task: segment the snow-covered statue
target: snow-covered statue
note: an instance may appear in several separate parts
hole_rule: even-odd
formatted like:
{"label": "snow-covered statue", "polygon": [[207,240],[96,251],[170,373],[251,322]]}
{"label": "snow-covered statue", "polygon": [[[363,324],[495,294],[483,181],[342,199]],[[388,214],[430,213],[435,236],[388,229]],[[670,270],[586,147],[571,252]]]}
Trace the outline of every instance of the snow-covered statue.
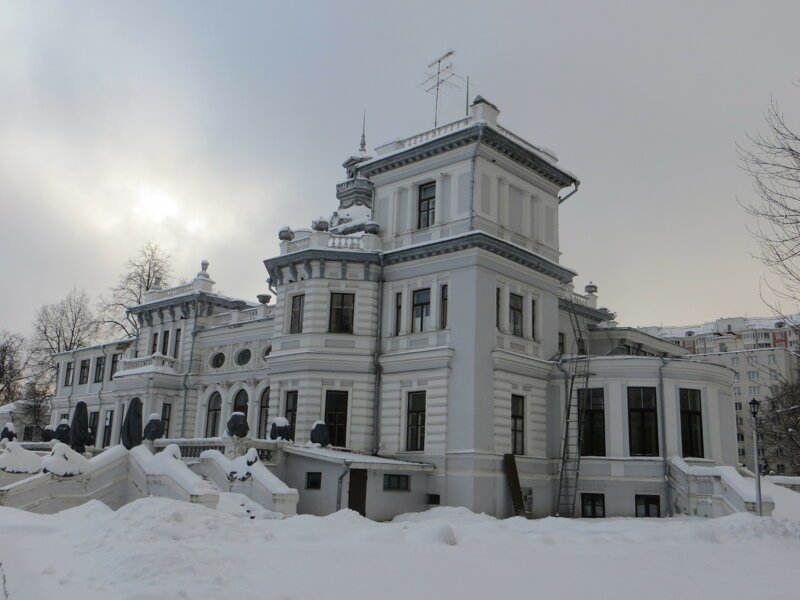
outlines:
{"label": "snow-covered statue", "polygon": [[244,413],[236,411],[232,413],[226,424],[226,432],[228,436],[233,437],[243,438],[247,436],[249,432],[249,427],[246,416]]}
{"label": "snow-covered statue", "polygon": [[251,477],[251,472],[250,467],[257,463],[259,459],[258,454],[256,449],[250,448],[244,456],[238,457],[230,462],[230,466],[228,474],[229,480],[234,481],[232,480],[244,481]]}
{"label": "snow-covered statue", "polygon": [[4,439],[10,442],[14,440],[17,436],[16,432],[15,427],[12,422],[7,422],[4,427],[0,433],[0,439]]}
{"label": "snow-covered statue", "polygon": [[59,424],[56,428],[54,434],[54,438],[60,442],[64,444],[71,445],[71,430],[68,419],[62,419]]}
{"label": "snow-covered statue", "polygon": [[53,448],[50,454],[42,460],[42,470],[46,473],[51,473],[58,476],[65,477],[75,476],[89,471],[89,462],[87,458],[71,449],[66,443],[57,443]]}
{"label": "snow-covered statue", "polygon": [[284,417],[276,417],[270,429],[270,439],[275,440],[283,440],[288,441],[292,439],[291,426],[288,420]]}
{"label": "snow-covered statue", "polygon": [[71,448],[82,455],[85,451],[85,447],[89,441],[90,436],[89,429],[87,404],[83,401],[78,401],[74,412],[71,427]]}
{"label": "snow-covered statue", "polygon": [[152,413],[149,417],[144,429],[144,437],[146,440],[153,441],[164,436],[164,430],[163,423],[157,413]]}
{"label": "snow-covered statue", "polygon": [[329,434],[327,425],[322,421],[316,421],[313,425],[310,437],[311,444],[318,444],[321,446],[329,446],[330,444]]}
{"label": "snow-covered statue", "polygon": [[51,425],[47,425],[42,431],[41,436],[43,442],[51,442],[55,437],[55,432]]}
{"label": "snow-covered statue", "polygon": [[37,454],[24,448],[18,442],[7,442],[6,451],[0,457],[0,470],[9,473],[25,473],[32,474],[37,473],[41,470],[42,464],[42,458]]}
{"label": "snow-covered statue", "polygon": [[125,448],[129,450],[134,447],[141,445],[143,429],[142,426],[142,401],[137,397],[131,400],[124,418],[121,435],[121,441]]}

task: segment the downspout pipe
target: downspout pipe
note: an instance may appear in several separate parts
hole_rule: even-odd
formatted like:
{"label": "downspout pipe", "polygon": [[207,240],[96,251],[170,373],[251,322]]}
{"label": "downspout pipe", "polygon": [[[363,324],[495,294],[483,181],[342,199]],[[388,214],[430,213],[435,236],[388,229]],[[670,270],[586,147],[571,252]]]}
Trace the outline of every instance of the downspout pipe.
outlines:
{"label": "downspout pipe", "polygon": [[474,201],[476,181],[476,162],[477,156],[482,140],[486,125],[484,124],[480,126],[477,140],[475,146],[471,159],[471,181],[469,207],[469,229],[471,232],[474,228],[473,224],[474,206]]}
{"label": "downspout pipe", "polygon": [[194,351],[197,332],[198,308],[198,301],[195,297],[194,304],[194,320],[191,335],[190,353],[189,362],[183,376],[183,400],[181,426],[181,436],[182,438],[186,437],[186,420],[188,408],[187,404],[188,390],[187,382],[190,374],[194,357]]}
{"label": "downspout pipe", "polygon": [[344,463],[345,467],[343,472],[339,475],[337,486],[337,492],[336,511],[339,511],[341,508],[342,492],[343,486],[343,480],[345,476],[349,473],[350,468],[352,464],[352,460],[345,460]]}
{"label": "downspout pipe", "polygon": [[663,372],[665,367],[669,364],[670,360],[665,357],[661,357],[661,364],[659,368],[659,402],[661,415],[660,422],[661,453],[662,459],[665,490],[665,496],[667,512],[667,516],[672,517],[673,515],[671,497],[671,489],[669,479],[669,467],[667,454],[666,433],[666,417],[664,387],[664,377]]}
{"label": "downspout pipe", "polygon": [[378,289],[378,309],[376,331],[376,337],[374,355],[375,380],[374,397],[374,424],[373,422],[374,455],[378,455],[380,450],[381,387],[382,371],[380,363],[382,340],[383,309],[384,267],[384,256],[382,252],[378,254],[379,262]]}

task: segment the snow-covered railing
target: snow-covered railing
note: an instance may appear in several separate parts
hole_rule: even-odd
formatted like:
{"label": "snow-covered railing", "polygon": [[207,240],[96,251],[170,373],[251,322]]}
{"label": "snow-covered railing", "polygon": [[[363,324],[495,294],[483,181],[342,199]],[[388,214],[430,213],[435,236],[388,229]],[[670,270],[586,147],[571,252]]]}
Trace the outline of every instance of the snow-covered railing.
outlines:
{"label": "snow-covered railing", "polygon": [[261,463],[256,449],[252,448],[243,455],[231,460],[216,450],[209,450],[202,453],[198,462],[192,465],[192,470],[212,481],[221,490],[244,494],[268,510],[281,513],[285,516],[296,515],[299,496],[297,490],[289,487]]}
{"label": "snow-covered railing", "polygon": [[368,191],[372,191],[374,188],[374,183],[369,179],[361,177],[355,177],[357,178],[350,179],[342,183],[337,184],[336,189],[337,195],[347,190],[359,188]]}
{"label": "snow-covered railing", "polygon": [[218,501],[218,491],[199,476],[191,471],[181,459],[180,450],[174,445],[170,445],[157,454],[152,454],[145,446],[138,446],[130,450],[130,477],[137,486],[142,486],[148,494],[196,503],[212,508],[216,508]]}
{"label": "snow-covered railing", "polygon": [[145,300],[146,302],[188,294],[193,292],[195,288],[193,283],[186,284],[162,290],[149,290],[146,294]]}
{"label": "snow-covered railing", "polygon": [[159,439],[154,442],[155,448],[163,448],[171,444],[178,446],[184,459],[196,459],[204,452],[208,450],[217,450],[230,459],[244,455],[250,448],[254,448],[257,452],[261,461],[268,463],[272,461],[273,450],[281,443],[277,442],[254,438],[216,437],[214,438],[191,438]]}
{"label": "snow-covered railing", "polygon": [[175,369],[176,359],[157,353],[149,356],[134,358],[127,358],[122,360],[117,375],[121,372],[148,367]]}
{"label": "snow-covered railing", "polygon": [[288,254],[308,249],[329,249],[363,251],[381,250],[381,244],[380,237],[375,234],[364,234],[344,235],[332,233],[328,231],[312,231],[309,235],[293,240],[285,240],[281,242],[281,254]]}
{"label": "snow-covered railing", "polygon": [[568,288],[562,287],[560,290],[560,297],[563,299],[578,305],[593,308],[597,308],[597,296],[591,295],[582,295]]}
{"label": "snow-covered railing", "polygon": [[331,234],[328,243],[328,247],[339,249],[363,250],[364,246],[362,236],[351,236]]}
{"label": "snow-covered railing", "polygon": [[420,144],[460,129],[471,123],[473,117],[466,117],[461,119],[407,138],[403,139],[399,141],[404,147],[408,147]]}
{"label": "snow-covered railing", "polygon": [[[708,517],[717,517],[738,512],[746,512],[757,513],[755,485],[753,478],[744,478],[733,466],[689,466],[682,457],[672,456],[669,460],[669,474],[670,484],[673,494],[673,504],[681,514]],[[769,495],[762,493],[762,504],[764,517],[771,515],[774,508],[774,503]]]}

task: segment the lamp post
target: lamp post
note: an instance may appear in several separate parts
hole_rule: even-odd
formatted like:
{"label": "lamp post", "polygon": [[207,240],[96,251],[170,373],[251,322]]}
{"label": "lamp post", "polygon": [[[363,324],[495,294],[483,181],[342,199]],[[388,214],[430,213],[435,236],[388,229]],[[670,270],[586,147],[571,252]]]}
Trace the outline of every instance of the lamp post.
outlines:
{"label": "lamp post", "polygon": [[762,511],[761,485],[760,478],[760,469],[758,451],[758,422],[757,415],[760,403],[759,401],[754,398],[749,402],[750,411],[753,418],[753,436],[754,468],[754,473],[756,480],[756,493],[757,507],[759,516],[763,516]]}

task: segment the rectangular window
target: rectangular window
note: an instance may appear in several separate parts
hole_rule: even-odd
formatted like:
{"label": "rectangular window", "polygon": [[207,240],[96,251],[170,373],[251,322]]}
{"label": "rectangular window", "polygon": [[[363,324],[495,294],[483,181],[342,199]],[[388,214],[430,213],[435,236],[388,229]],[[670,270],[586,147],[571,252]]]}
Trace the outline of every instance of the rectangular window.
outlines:
{"label": "rectangular window", "polygon": [[412,332],[420,332],[430,330],[430,288],[419,290],[413,292],[412,313]]}
{"label": "rectangular window", "polygon": [[384,474],[384,482],[383,487],[384,491],[410,491],[410,479],[408,475],[390,474]]}
{"label": "rectangular window", "polygon": [[536,301],[532,299],[531,304],[531,337],[535,340],[537,335],[536,326]]}
{"label": "rectangular window", "polygon": [[658,441],[656,395],[656,387],[630,387],[627,389],[628,403],[629,432],[630,456],[658,456]]}
{"label": "rectangular window", "polygon": [[742,443],[745,441],[743,433],[737,433],[737,441],[741,443]]}
{"label": "rectangular window", "polygon": [[581,456],[606,456],[605,442],[604,388],[600,388],[578,389],[579,413],[579,418],[581,425],[581,437],[580,446]]}
{"label": "rectangular window", "polygon": [[162,356],[169,356],[169,337],[170,332],[168,330],[163,332],[162,336],[161,351]]}
{"label": "rectangular window", "polygon": [[739,361],[738,357],[735,357],[731,359],[731,365],[733,366],[737,366],[739,365]]}
{"label": "rectangular window", "polygon": [[347,443],[346,435],[347,433],[347,415],[348,391],[340,391],[326,390],[325,421],[327,426],[330,444],[335,447],[346,447]]}
{"label": "rectangular window", "polygon": [[751,380],[756,380],[760,377],[758,371],[748,371],[748,379]]}
{"label": "rectangular window", "polygon": [[86,359],[81,361],[80,365],[79,380],[80,385],[88,383],[90,367],[90,360]]}
{"label": "rectangular window", "polygon": [[581,516],[584,518],[601,518],[605,517],[604,502],[604,495],[597,493],[581,493]]}
{"label": "rectangular window", "polygon": [[291,334],[302,333],[303,329],[304,296],[303,294],[292,297],[291,309],[290,326],[289,333]]}
{"label": "rectangular window", "polygon": [[102,447],[108,447],[110,444],[113,425],[114,410],[107,410],[105,413],[103,440]]}
{"label": "rectangular window", "polygon": [[523,300],[522,296],[513,293],[509,295],[509,320],[511,328],[511,333],[516,336],[523,337]]}
{"label": "rectangular window", "polygon": [[636,517],[645,518],[656,518],[660,517],[660,497],[657,495],[640,495],[635,495]]}
{"label": "rectangular window", "polygon": [[440,329],[446,329],[448,325],[448,285],[442,285],[440,289]]}
{"label": "rectangular window", "polygon": [[267,439],[268,428],[267,430],[269,411],[270,387],[269,386],[261,393],[259,420],[259,426],[258,435],[259,439]]}
{"label": "rectangular window", "polygon": [[96,358],[95,367],[94,382],[99,383],[103,381],[105,365],[106,356],[100,356]]}
{"label": "rectangular window", "polygon": [[321,486],[322,472],[306,472],[306,480],[305,489],[314,490],[320,490]]}
{"label": "rectangular window", "polygon": [[746,450],[744,448],[740,448],[739,450],[738,448],[738,455],[740,458],[744,458],[746,454]]}
{"label": "rectangular window", "polygon": [[119,362],[122,355],[122,353],[113,353],[112,356],[110,369],[109,380],[112,380],[114,375],[118,370],[119,366]]}
{"label": "rectangular window", "polygon": [[180,350],[181,336],[182,331],[179,327],[175,332],[175,337],[172,356],[176,359],[178,358]]}
{"label": "rectangular window", "polygon": [[33,426],[25,426],[23,432],[23,437],[22,441],[31,441],[33,440],[33,436],[34,428]]}
{"label": "rectangular window", "polygon": [[169,438],[170,425],[171,417],[171,408],[172,408],[170,403],[162,403],[161,419],[164,433],[162,437]]}
{"label": "rectangular window", "polygon": [[408,392],[406,451],[423,451],[425,438],[426,402],[426,391]]}
{"label": "rectangular window", "polygon": [[122,433],[126,408],[125,404],[122,403],[120,413],[118,433],[118,437],[117,444],[121,443]]}
{"label": "rectangular window", "polygon": [[520,395],[511,395],[511,423],[512,445],[512,453],[515,455],[524,455],[524,410],[525,398]]}
{"label": "rectangular window", "polygon": [[294,439],[297,411],[298,391],[286,391],[286,403],[285,418],[289,421],[290,429],[290,439]]}
{"label": "rectangular window", "polygon": [[496,299],[495,297],[496,303],[496,327],[499,331],[500,327],[500,304],[501,290],[498,286],[496,289]]}
{"label": "rectangular window", "polygon": [[700,458],[704,457],[702,422],[701,395],[700,390],[682,388],[679,390],[681,425],[682,447],[683,457],[689,457]]}
{"label": "rectangular window", "polygon": [[558,352],[561,356],[565,354],[565,337],[563,333],[559,332],[558,335]]}
{"label": "rectangular window", "polygon": [[158,333],[156,332],[157,333],[153,333],[152,337],[151,348],[151,355],[156,353],[158,350]]}
{"label": "rectangular window", "polygon": [[354,321],[354,299],[355,295],[351,293],[341,293],[335,292],[331,294],[329,321],[329,332],[334,333],[353,333]]}
{"label": "rectangular window", "polygon": [[740,381],[740,376],[738,372],[736,373],[734,373],[734,382],[736,382]]}
{"label": "rectangular window", "polygon": [[738,427],[742,427],[743,425],[743,418],[739,417],[736,418],[737,425]]}
{"label": "rectangular window", "polygon": [[739,387],[735,387],[737,388],[734,388],[734,396],[741,396],[741,390]]}
{"label": "rectangular window", "polygon": [[434,181],[420,186],[419,189],[418,212],[418,220],[417,229],[424,229],[433,225],[435,221],[435,201],[436,185]]}
{"label": "rectangular window", "polygon": [[395,335],[401,335],[402,315],[402,293],[396,293],[395,300]]}
{"label": "rectangular window", "polygon": [[749,394],[753,396],[761,395],[760,394],[760,386],[750,386],[749,389]]}
{"label": "rectangular window", "polygon": [[768,360],[768,362],[774,364],[776,363],[776,359],[775,355],[769,355]]}
{"label": "rectangular window", "polygon": [[93,445],[96,445],[98,440],[97,440],[99,420],[99,411],[94,411],[89,414],[89,420],[88,424],[92,438],[95,440]]}
{"label": "rectangular window", "polygon": [[742,402],[735,402],[735,410],[738,411],[742,411],[743,407],[743,406]]}

